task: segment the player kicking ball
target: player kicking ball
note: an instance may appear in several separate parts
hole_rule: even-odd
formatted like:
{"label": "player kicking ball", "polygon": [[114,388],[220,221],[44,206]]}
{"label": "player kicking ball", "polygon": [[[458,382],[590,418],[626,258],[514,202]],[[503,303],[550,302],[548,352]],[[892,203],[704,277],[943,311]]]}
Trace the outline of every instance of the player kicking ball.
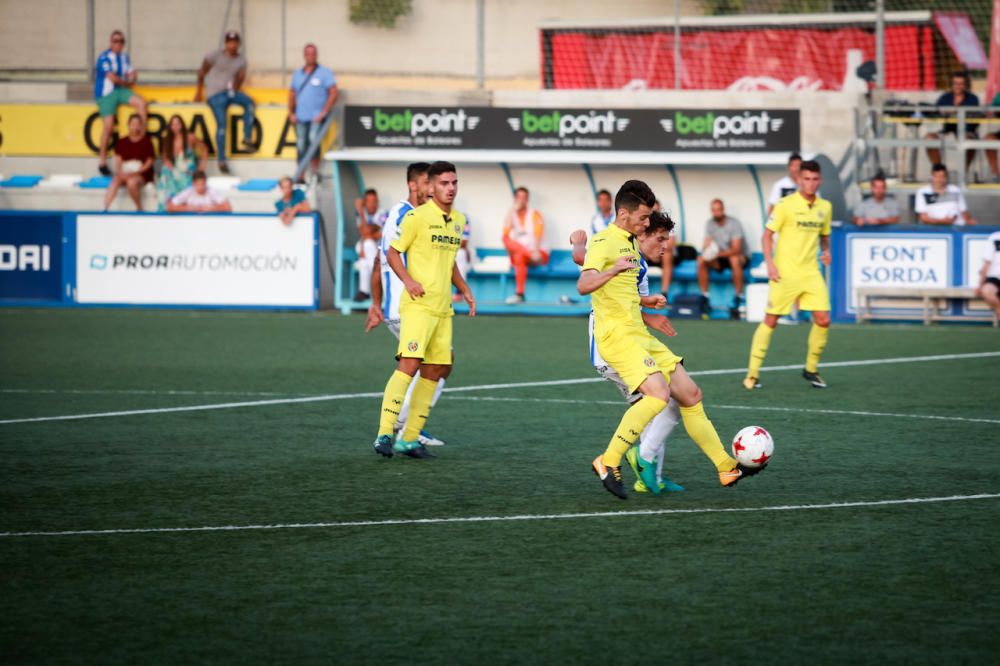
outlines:
{"label": "player kicking ball", "polygon": [[[369,309],[364,331],[369,332],[383,322],[398,342],[400,336],[400,302],[405,289],[401,280],[389,267],[386,257],[390,242],[395,239],[400,223],[406,214],[424,203],[430,195],[430,184],[427,174],[430,164],[423,162],[409,164],[406,171],[408,197],[398,203],[388,212],[378,250],[375,256],[371,282],[372,304]],[[407,419],[412,393],[417,383],[411,381],[393,429],[396,436],[401,432]],[[431,409],[435,406],[441,395],[453,364],[443,371],[431,402]],[[445,442],[422,430],[418,435],[418,441],[425,446],[443,446]],[[414,378],[420,377],[419,370]]]}
{"label": "player kicking ball", "polygon": [[817,195],[821,181],[820,166],[816,161],[808,160],[800,164],[798,191],[782,198],[773,210],[762,237],[762,248],[769,275],[768,302],[764,320],[757,328],[753,336],[747,373],[743,381],[744,389],[753,390],[761,388],[758,376],[779,318],[790,313],[793,304],[798,300],[800,309],[812,312],[812,325],[809,333],[803,378],[814,388],[826,388],[827,384],[818,373],[819,360],[828,340],[830,321],[830,303],[828,289],[816,259],[818,249],[823,250],[819,258],[825,266],[831,264],[830,243],[832,204]]}
{"label": "player kicking ball", "polygon": [[[638,447],[633,446],[626,453],[625,457],[637,478],[633,486],[636,492],[658,494],[662,491],[679,492],[685,489],[667,477],[663,471],[666,443],[671,432],[680,420],[680,413],[676,400],[671,399],[665,409],[652,419],[640,435]],[[670,233],[674,226],[673,221],[665,214],[654,212],[650,215],[648,228],[637,237],[640,265],[637,288],[642,308],[660,309],[666,306],[666,297],[661,294],[650,295],[647,260],[659,262],[669,245]],[[610,368],[597,350],[594,341],[594,317],[592,312],[589,319],[590,361],[599,376],[613,383],[630,405],[641,399],[641,395],[630,393],[624,382],[614,369]],[[571,233],[570,241],[574,262],[581,266],[585,263],[587,234],[582,229]],[[677,335],[667,317],[642,311],[642,319],[647,327],[658,330],[671,337]]]}
{"label": "player kicking ball", "polygon": [[629,395],[638,393],[642,396],[625,412],[604,453],[593,460],[592,467],[607,491],[622,499],[628,499],[621,473],[621,460],[650,422],[665,409],[671,396],[678,402],[681,419],[690,437],[714,463],[722,486],[733,486],[743,477],[759,471],[743,467],[726,452],[713,425],[706,415],[702,403],[702,393],[680,364],[681,359],[648,332],[643,321],[637,287],[640,265],[636,236],[647,228],[656,197],[643,181],[631,180],[623,184],[615,198],[615,221],[591,239],[577,287],[581,295],[592,294],[594,321],[594,343],[597,351],[622,380]]}
{"label": "player kicking ball", "polygon": [[[470,316],[475,316],[475,302],[471,291],[454,262],[465,225],[465,216],[452,208],[458,188],[457,170],[452,163],[438,161],[427,169],[432,198],[405,215],[386,253],[387,264],[401,281],[405,291],[400,304],[400,329],[397,353],[398,367],[386,384],[380,415],[378,434],[373,446],[376,453],[390,458],[397,452],[416,459],[434,457],[418,439],[428,417],[440,379],[449,371],[452,364],[452,323],[454,312],[452,307],[451,286],[455,286],[468,304]],[[393,442],[393,430],[411,382],[415,383],[410,400],[410,409],[399,439]]]}

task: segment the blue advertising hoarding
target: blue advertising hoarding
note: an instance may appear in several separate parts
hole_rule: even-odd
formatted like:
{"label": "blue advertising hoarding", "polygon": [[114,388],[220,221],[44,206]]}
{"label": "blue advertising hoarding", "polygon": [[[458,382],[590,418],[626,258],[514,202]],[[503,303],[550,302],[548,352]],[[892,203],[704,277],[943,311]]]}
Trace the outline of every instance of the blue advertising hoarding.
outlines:
{"label": "blue advertising hoarding", "polygon": [[0,301],[61,302],[68,295],[64,268],[65,248],[65,216],[61,213],[5,212],[0,218]]}

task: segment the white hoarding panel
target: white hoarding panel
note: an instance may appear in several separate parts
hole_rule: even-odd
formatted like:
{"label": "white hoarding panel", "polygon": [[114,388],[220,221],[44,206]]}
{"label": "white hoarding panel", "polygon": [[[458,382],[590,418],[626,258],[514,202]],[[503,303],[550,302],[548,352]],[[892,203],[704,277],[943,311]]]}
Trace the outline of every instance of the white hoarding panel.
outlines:
{"label": "white hoarding panel", "polygon": [[856,289],[860,287],[887,287],[900,288],[943,287],[951,286],[951,240],[949,236],[923,236],[912,234],[850,234],[848,238],[848,292],[851,296],[851,307],[857,307]]}

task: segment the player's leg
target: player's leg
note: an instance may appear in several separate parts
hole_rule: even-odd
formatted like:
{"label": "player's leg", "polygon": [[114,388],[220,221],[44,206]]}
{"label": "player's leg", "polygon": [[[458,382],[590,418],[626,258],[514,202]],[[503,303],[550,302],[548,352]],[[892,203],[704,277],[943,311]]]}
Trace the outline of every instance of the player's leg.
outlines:
{"label": "player's leg", "polygon": [[375,240],[370,238],[365,238],[360,241],[363,256],[361,260],[358,264],[358,275],[359,283],[358,288],[363,300],[367,299],[371,297],[371,279],[374,268],[374,261],[378,251],[377,245]]}
{"label": "player's leg", "polygon": [[734,485],[746,471],[738,466],[738,462],[727,453],[714,426],[705,413],[702,393],[700,389],[690,377],[682,365],[678,364],[671,376],[671,395],[680,405],[680,415],[688,434],[715,466],[723,486]]}
{"label": "player's leg", "polygon": [[808,345],[803,376],[814,388],[826,388],[826,383],[818,373],[819,362],[828,340],[830,321],[830,304],[826,284],[821,275],[817,274],[809,280],[807,287],[800,300],[800,308],[812,311],[812,323],[808,338]]}
{"label": "player's leg", "polygon": [[420,312],[410,312],[400,321],[399,342],[397,349],[398,367],[389,379],[384,392],[380,415],[378,434],[374,446],[377,453],[389,457],[393,456],[393,443],[394,425],[399,416],[407,392],[419,369],[427,347],[427,341],[433,330],[435,319]]}
{"label": "player's leg", "polygon": [[130,91],[131,93],[126,103],[136,109],[136,113],[140,116],[143,125],[145,128],[147,121],[147,116],[148,110],[146,101],[141,97],[133,92]]}
{"label": "player's leg", "polygon": [[137,173],[126,175],[126,188],[131,198],[135,204],[137,211],[142,211],[141,190],[145,182],[142,176]]}
{"label": "player's leg", "polygon": [[[675,483],[663,474],[664,457],[667,439],[680,421],[680,413],[676,400],[670,400],[666,408],[653,418],[640,435],[639,446],[629,450],[627,456],[639,478],[633,488],[638,492],[647,492],[653,483],[659,491],[684,491],[683,487]],[[650,464],[652,478],[648,484],[636,469],[636,466]],[[632,458],[636,458],[633,465]]]}
{"label": "player's leg", "polygon": [[[114,111],[107,115],[103,115],[104,108],[102,111],[102,126],[99,150],[99,169],[102,174],[107,175],[111,175],[110,169],[107,166],[107,152],[115,118]],[[109,207],[106,201],[105,208]]]}
{"label": "player's leg", "polygon": [[248,95],[241,91],[237,91],[231,99],[233,103],[241,107],[243,111],[243,136],[242,143],[245,148],[253,152],[257,151],[258,147],[252,140],[255,121],[255,103]]}
{"label": "player's leg", "polygon": [[709,295],[710,269],[710,264],[716,263],[707,261],[701,256],[699,255],[696,260],[697,267],[696,268],[697,280],[701,294],[707,299]]}
{"label": "player's leg", "polygon": [[229,173],[226,156],[226,144],[228,97],[225,92],[220,92],[207,99],[206,101],[211,110],[216,123],[216,131],[215,135],[217,160],[220,171],[225,174]]}
{"label": "player's leg", "polygon": [[529,251],[525,247],[508,237],[504,239],[504,245],[508,252],[515,275],[515,295],[511,298],[507,300],[512,303],[523,301],[525,293],[528,267],[531,256]]}
{"label": "player's leg", "polygon": [[995,278],[988,278],[982,289],[982,295],[987,304],[1000,316],[1000,286]]}
{"label": "player's leg", "polygon": [[779,318],[790,313],[793,304],[800,293],[797,288],[784,282],[777,282],[771,281],[769,285],[768,302],[764,320],[755,330],[752,340],[747,373],[743,381],[744,388],[751,390],[760,388],[759,371],[765,359],[772,335],[778,324]]}
{"label": "player's leg", "polygon": [[417,457],[433,457],[421,443],[419,438],[432,408],[440,379],[448,372],[452,362],[452,317],[432,317],[435,321],[428,337],[423,360],[420,369],[421,377],[415,381],[415,386],[411,396],[409,414],[399,440],[395,446],[396,450]]}

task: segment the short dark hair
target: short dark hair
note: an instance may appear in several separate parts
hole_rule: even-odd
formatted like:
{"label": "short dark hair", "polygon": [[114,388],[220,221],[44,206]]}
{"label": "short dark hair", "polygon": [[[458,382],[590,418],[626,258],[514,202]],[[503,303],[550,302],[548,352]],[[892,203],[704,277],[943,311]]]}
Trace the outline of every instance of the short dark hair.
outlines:
{"label": "short dark hair", "polygon": [[373,188],[369,188],[365,190],[364,195],[366,197],[370,195],[372,195],[376,197],[378,197],[377,191]]}
{"label": "short dark hair", "polygon": [[608,196],[606,197],[611,198],[611,193],[606,189],[602,189],[597,192],[597,196],[598,198],[603,195],[604,196]]}
{"label": "short dark hair", "polygon": [[192,175],[192,182],[199,180],[207,180],[207,176],[205,172],[201,170],[195,170]]}
{"label": "short dark hair", "polygon": [[515,188],[514,192],[515,196],[518,193],[523,191],[526,195],[530,196],[530,193],[527,187],[523,186],[519,186]]}
{"label": "short dark hair", "polygon": [[934,163],[931,168],[931,173],[940,172],[945,172],[947,175],[947,166],[942,163]]}
{"label": "short dark hair", "polygon": [[969,72],[966,70],[957,70],[952,73],[951,78],[960,78],[964,81],[966,88],[971,88],[971,82]]}
{"label": "short dark hair", "polygon": [[406,172],[406,179],[408,183],[414,181],[422,174],[427,174],[430,164],[426,162],[415,162],[408,165]]}
{"label": "short dark hair", "polygon": [[803,158],[802,158],[801,154],[797,153],[798,152],[794,152],[789,156],[788,160],[788,164],[790,164],[794,161],[802,161]]}
{"label": "short dark hair", "polygon": [[137,113],[133,113],[128,116],[127,124],[130,124],[133,119],[137,119],[141,121],[142,117]]}
{"label": "short dark hair", "polygon": [[125,36],[124,32],[120,29],[116,29],[111,32],[110,37],[112,39],[116,36],[121,36],[124,40]]}
{"label": "short dark hair", "polygon": [[820,165],[817,161],[813,160],[806,160],[801,163],[800,168],[801,171],[808,171],[813,172],[818,174],[821,173]]}
{"label": "short dark hair", "polygon": [[454,164],[446,161],[436,161],[430,165],[427,172],[429,178],[433,179],[439,175],[450,172],[458,173]]}
{"label": "short dark hair", "polygon": [[633,212],[641,205],[645,205],[652,208],[656,201],[655,196],[650,188],[645,182],[638,180],[628,180],[621,187],[616,194],[614,202],[616,211],[622,208],[626,208],[629,212]]}
{"label": "short dark hair", "polygon": [[661,230],[665,230],[668,234],[675,228],[675,224],[671,217],[667,213],[653,211],[650,216],[648,225],[645,232],[648,234],[654,233]]}
{"label": "short dark hair", "polygon": [[870,180],[870,182],[873,183],[876,181],[880,181],[884,183],[886,182],[886,176],[883,171],[879,170]]}

